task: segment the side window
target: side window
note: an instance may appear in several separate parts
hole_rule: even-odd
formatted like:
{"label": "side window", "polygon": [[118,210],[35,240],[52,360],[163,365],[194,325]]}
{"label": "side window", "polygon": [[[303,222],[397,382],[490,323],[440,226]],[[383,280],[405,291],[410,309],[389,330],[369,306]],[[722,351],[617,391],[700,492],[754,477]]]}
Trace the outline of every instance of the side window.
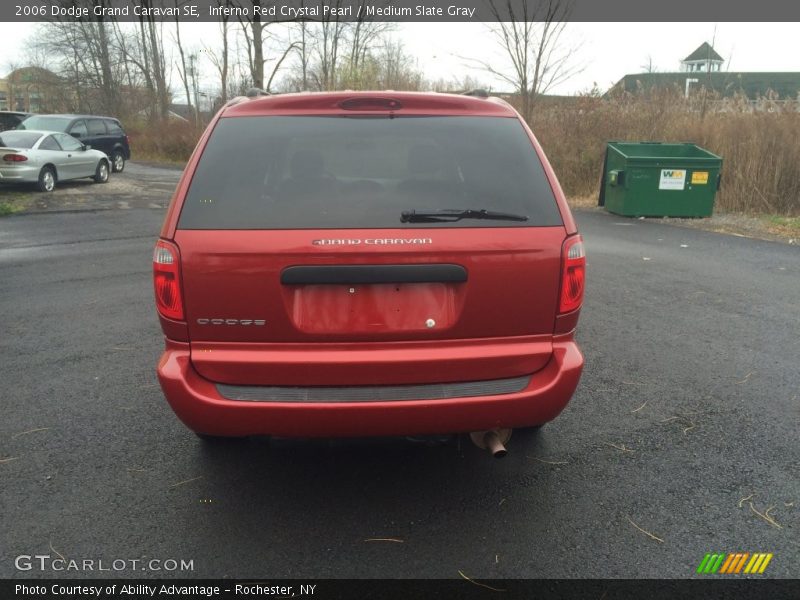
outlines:
{"label": "side window", "polygon": [[111,120],[105,120],[106,125],[108,129],[108,134],[115,136],[120,136],[124,135],[124,131],[118,122]]}
{"label": "side window", "polygon": [[39,144],[39,149],[42,150],[61,151],[62,149],[61,147],[52,135],[47,137]]}
{"label": "side window", "polygon": [[73,124],[69,131],[71,135],[79,137],[85,137],[88,133],[85,122],[82,119]]}
{"label": "side window", "polygon": [[80,150],[83,144],[79,141],[72,137],[68,135],[62,134],[54,134],[54,136],[64,151],[75,151]]}
{"label": "side window", "polygon": [[106,135],[107,133],[106,127],[104,121],[100,119],[88,119],[88,129],[89,135],[93,136],[102,135]]}

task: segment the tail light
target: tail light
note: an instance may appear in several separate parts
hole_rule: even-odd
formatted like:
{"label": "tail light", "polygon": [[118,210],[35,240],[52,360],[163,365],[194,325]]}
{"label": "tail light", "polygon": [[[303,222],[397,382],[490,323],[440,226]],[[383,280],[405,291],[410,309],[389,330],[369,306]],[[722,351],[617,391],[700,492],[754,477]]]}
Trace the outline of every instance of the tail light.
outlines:
{"label": "tail light", "polygon": [[180,277],[180,257],[177,246],[164,240],[159,240],[155,247],[153,259],[155,296],[157,309],[161,315],[167,318],[180,321],[184,319],[181,278]]}
{"label": "tail light", "polygon": [[27,156],[19,154],[7,154],[3,156],[3,160],[7,162],[24,162],[28,160]]}
{"label": "tail light", "polygon": [[559,310],[560,314],[569,313],[581,307],[585,284],[585,254],[583,242],[580,235],[574,235],[565,241],[562,248],[562,272]]}

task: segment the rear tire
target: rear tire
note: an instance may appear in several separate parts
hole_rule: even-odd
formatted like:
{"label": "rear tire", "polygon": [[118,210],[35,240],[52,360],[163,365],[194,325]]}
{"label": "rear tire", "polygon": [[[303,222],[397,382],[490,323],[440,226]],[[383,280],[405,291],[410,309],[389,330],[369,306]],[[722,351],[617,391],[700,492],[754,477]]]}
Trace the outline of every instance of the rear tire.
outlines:
{"label": "rear tire", "polygon": [[57,180],[55,170],[50,166],[46,166],[41,169],[37,183],[37,189],[41,192],[52,192],[55,188],[56,182]]}
{"label": "rear tire", "polygon": [[93,179],[95,183],[107,183],[109,179],[109,165],[105,160],[101,160],[98,164],[95,174]]}
{"label": "rear tire", "polygon": [[111,156],[112,170],[115,174],[121,172],[125,169],[126,160],[123,153],[119,150],[115,150]]}

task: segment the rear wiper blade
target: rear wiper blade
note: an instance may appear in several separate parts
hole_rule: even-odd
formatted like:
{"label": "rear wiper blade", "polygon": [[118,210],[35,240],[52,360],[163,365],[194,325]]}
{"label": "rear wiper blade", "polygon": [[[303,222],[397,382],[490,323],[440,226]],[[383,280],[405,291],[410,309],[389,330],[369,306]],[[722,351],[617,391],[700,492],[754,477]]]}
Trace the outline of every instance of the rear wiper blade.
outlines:
{"label": "rear wiper blade", "polygon": [[437,210],[419,210],[403,211],[401,214],[401,222],[453,222],[466,219],[504,220],[515,221],[527,221],[528,217],[524,215],[491,211],[483,209],[441,209]]}

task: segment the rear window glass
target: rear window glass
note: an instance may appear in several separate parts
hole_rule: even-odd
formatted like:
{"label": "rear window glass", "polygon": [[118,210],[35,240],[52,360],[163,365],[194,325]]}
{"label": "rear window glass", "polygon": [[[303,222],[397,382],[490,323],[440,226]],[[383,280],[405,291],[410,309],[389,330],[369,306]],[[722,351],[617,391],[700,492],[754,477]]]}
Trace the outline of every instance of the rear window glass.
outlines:
{"label": "rear window glass", "polygon": [[[219,120],[195,172],[178,222],[181,229],[289,229],[551,226],[563,224],[543,168],[521,124],[514,118],[480,117],[233,117]],[[471,219],[445,223],[400,222],[403,210],[480,209],[528,216],[528,221],[475,220]]]}
{"label": "rear window glass", "polygon": [[[0,113],[0,131],[3,131],[7,129],[12,129],[17,126],[24,117],[12,114],[4,114]],[[0,94],[0,100],[2,100],[2,94]]]}
{"label": "rear window glass", "polygon": [[31,116],[26,119],[20,124],[19,129],[37,130],[46,131],[58,131],[65,132],[72,120],[72,119],[68,117],[35,116]]}
{"label": "rear window glass", "polygon": [[120,125],[115,121],[110,120],[106,120],[105,122],[108,129],[109,134],[114,135],[122,135],[123,131]]}
{"label": "rear window glass", "polygon": [[42,136],[40,133],[13,130],[0,133],[0,146],[9,148],[22,149],[31,149]]}

